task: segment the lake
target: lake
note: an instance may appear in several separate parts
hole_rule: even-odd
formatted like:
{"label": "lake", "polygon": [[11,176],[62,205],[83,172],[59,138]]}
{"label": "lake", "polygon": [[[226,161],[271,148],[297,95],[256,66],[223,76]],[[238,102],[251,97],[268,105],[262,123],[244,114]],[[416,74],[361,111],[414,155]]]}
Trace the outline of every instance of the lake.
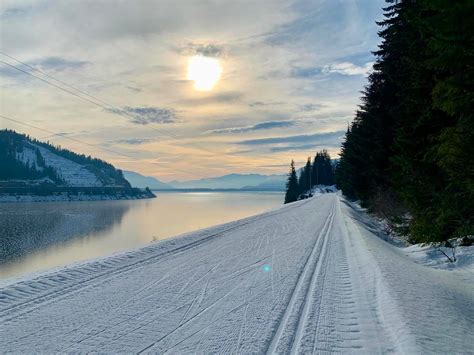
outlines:
{"label": "lake", "polygon": [[0,204],[0,279],[10,278],[61,266],[80,261],[100,257],[146,245],[155,240],[161,240],[180,234],[246,217],[280,206],[283,202],[284,194],[279,192],[194,192],[190,193],[170,192],[159,192],[156,199],[121,201],[10,203]]}

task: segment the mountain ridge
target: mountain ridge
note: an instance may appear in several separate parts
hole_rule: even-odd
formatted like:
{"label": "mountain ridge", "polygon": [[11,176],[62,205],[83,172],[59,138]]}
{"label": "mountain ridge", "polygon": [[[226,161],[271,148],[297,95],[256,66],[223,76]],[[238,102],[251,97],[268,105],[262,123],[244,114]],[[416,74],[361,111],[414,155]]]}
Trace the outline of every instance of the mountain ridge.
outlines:
{"label": "mountain ridge", "polygon": [[[87,199],[117,199],[142,198],[155,197],[151,192],[133,188],[123,175],[122,171],[106,161],[70,151],[59,146],[54,146],[48,142],[43,142],[24,134],[5,129],[0,131],[0,192],[0,201],[29,200],[35,201],[46,200],[50,197],[54,200]],[[25,199],[25,195],[30,196]]]}

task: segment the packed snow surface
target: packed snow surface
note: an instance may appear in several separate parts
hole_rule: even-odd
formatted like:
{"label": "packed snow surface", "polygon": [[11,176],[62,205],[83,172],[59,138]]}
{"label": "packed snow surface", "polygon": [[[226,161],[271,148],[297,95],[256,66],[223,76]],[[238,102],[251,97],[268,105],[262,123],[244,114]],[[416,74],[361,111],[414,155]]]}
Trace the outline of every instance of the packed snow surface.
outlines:
{"label": "packed snow surface", "polygon": [[138,250],[16,281],[4,281],[0,288],[0,351],[5,352],[43,353],[60,352],[208,353],[321,353],[325,352],[364,353],[466,353],[474,351],[471,335],[474,324],[474,269],[442,270],[418,263],[403,250],[380,238],[380,230],[360,211],[332,192],[297,202],[266,213],[160,242]]}

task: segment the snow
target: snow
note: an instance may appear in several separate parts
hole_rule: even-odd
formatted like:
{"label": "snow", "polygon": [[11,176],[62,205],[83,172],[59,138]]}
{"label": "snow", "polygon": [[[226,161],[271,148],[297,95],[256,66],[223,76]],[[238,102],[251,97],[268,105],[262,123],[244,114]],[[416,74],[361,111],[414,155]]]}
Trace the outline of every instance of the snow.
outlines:
{"label": "snow", "polygon": [[97,179],[96,175],[89,170],[84,166],[59,156],[47,149],[39,145],[31,144],[35,148],[39,149],[45,161],[46,166],[50,166],[55,169],[60,177],[65,181],[67,186],[88,187],[98,187],[104,185]]}
{"label": "snow", "polygon": [[447,270],[474,270],[474,246],[456,246],[455,251],[456,262],[450,262],[444,254],[440,250],[447,254],[451,258],[453,258],[453,253],[452,248],[448,248],[429,244],[424,245],[420,244],[416,244],[405,248],[404,251],[406,255],[412,258],[418,263],[436,268]]}
{"label": "snow", "polygon": [[326,352],[361,353],[468,353],[474,351],[471,339],[474,316],[474,270],[470,267],[448,270],[427,266],[406,255],[408,251],[385,241],[370,219],[337,194],[328,193],[290,204],[262,214],[155,243],[144,248],[18,280],[5,280],[0,285],[0,341],[2,352],[59,352],[244,353],[322,353]]}
{"label": "snow", "polygon": [[16,159],[21,162],[28,166],[31,165],[35,166],[38,170],[42,171],[42,167],[38,167],[36,152],[32,149],[28,147],[24,146],[22,152],[20,153],[16,152]]}
{"label": "snow", "polygon": [[145,192],[138,194],[129,195],[125,194],[107,195],[102,194],[100,195],[72,194],[68,195],[68,194],[64,192],[62,193],[58,193],[54,195],[23,195],[1,194],[0,197],[0,203],[25,202],[56,202],[79,201],[89,201],[112,200],[129,200],[142,199],[153,198],[152,196]]}

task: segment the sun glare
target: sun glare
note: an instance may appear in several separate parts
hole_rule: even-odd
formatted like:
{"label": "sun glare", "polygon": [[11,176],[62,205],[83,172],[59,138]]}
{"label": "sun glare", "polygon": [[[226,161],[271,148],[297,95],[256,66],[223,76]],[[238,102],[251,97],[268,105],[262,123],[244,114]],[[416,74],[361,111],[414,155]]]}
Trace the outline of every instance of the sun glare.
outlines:
{"label": "sun glare", "polygon": [[201,56],[192,56],[189,61],[187,71],[187,79],[194,81],[194,89],[201,91],[209,91],[213,88],[220,78],[222,72],[222,68],[220,64],[218,59],[209,57]]}

